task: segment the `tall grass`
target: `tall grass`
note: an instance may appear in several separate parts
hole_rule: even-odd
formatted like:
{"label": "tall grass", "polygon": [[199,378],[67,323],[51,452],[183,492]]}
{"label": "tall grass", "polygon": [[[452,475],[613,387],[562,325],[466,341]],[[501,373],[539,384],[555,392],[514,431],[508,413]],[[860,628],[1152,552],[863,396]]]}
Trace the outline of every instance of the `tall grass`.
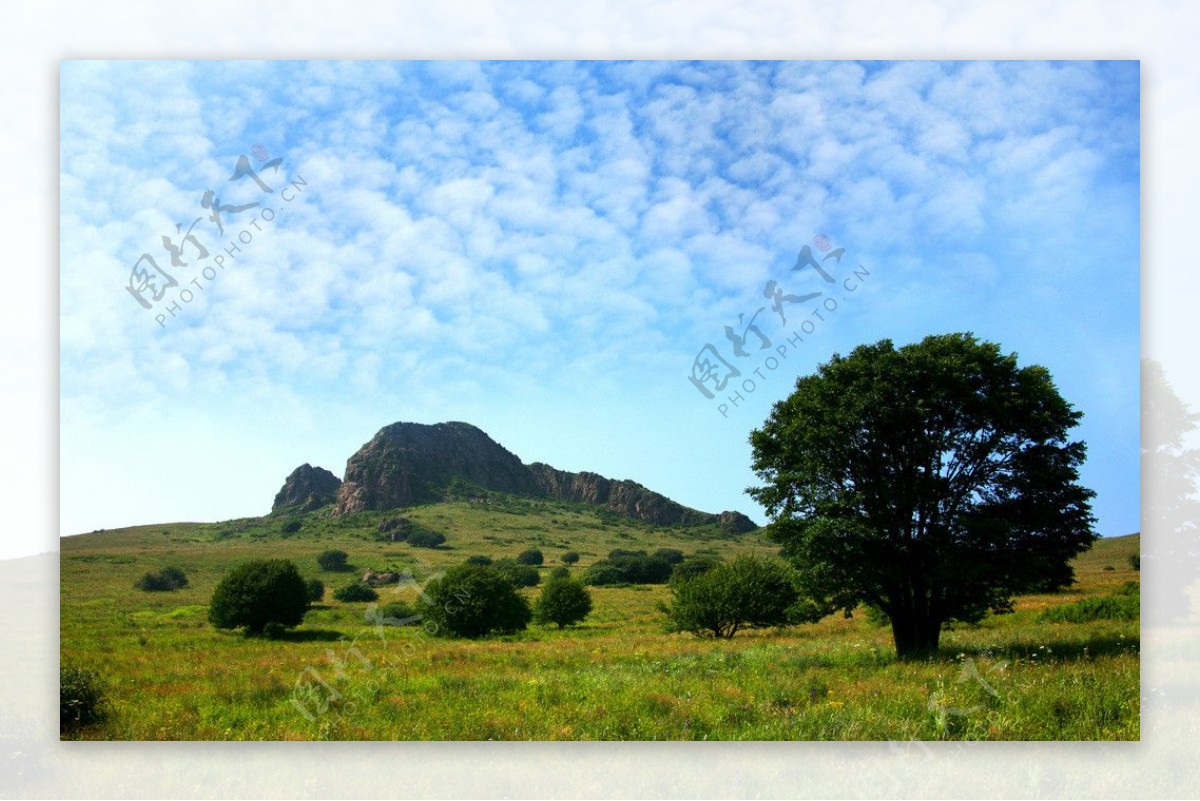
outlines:
{"label": "tall grass", "polygon": [[[315,556],[332,546],[343,549],[357,568],[410,570],[419,582],[477,552],[500,560],[537,546],[547,557],[546,571],[569,549],[582,555],[573,576],[618,547],[704,551],[725,557],[776,550],[753,535],[732,541],[715,532],[664,529],[601,518],[586,507],[523,501],[497,509],[462,502],[406,509],[405,517],[447,536],[445,547],[429,550],[378,540],[378,514],[333,518],[311,513],[298,532],[281,539],[277,519],[145,527],[65,539],[62,552],[62,661],[96,672],[108,696],[105,719],[80,728],[77,736],[98,739],[263,739],[588,740],[1137,739],[1139,735],[1138,619],[1051,611],[1108,602],[1135,574],[1121,555],[1137,543],[1105,541],[1079,561],[1080,583],[1065,594],[1019,598],[1014,613],[946,631],[940,652],[926,662],[897,662],[887,630],[870,625],[862,614],[792,629],[744,632],[727,642],[664,633],[657,605],[670,594],[665,586],[592,588],[594,611],[575,629],[534,626],[520,634],[474,641],[433,638],[420,626],[379,626],[366,618],[367,603],[330,601],[315,606],[298,629],[272,640],[216,631],[205,622],[207,602],[220,576],[241,560],[265,556],[293,559],[307,578],[319,575]],[[173,564],[186,571],[190,585],[167,594],[134,590],[139,575]],[[415,587],[381,588],[379,604],[402,601],[419,610]],[[522,590],[533,601],[538,588]]]}

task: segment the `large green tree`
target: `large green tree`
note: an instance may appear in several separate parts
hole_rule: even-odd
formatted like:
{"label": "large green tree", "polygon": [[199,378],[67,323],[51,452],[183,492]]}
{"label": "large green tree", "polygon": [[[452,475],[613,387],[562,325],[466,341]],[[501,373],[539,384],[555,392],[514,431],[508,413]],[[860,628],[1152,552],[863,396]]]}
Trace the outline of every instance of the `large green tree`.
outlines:
{"label": "large green tree", "polygon": [[794,393],[775,405],[765,425],[751,433],[755,472],[765,485],[747,490],[774,518],[769,530],[798,570],[801,590],[817,609],[850,611],[862,603],[875,606],[889,617],[898,656],[908,658],[934,651],[946,622],[979,620],[986,612],[1010,609],[1013,594],[1059,589],[1074,581],[1069,560],[1095,541],[1090,503],[1094,493],[1078,484],[1078,468],[1085,458],[1085,444],[1067,438],[1082,416],[1060,394],[1044,366],[1018,366],[1016,356],[969,334],[945,334],[896,349],[890,339],[858,347],[847,357],[836,355],[815,374],[798,379]]}

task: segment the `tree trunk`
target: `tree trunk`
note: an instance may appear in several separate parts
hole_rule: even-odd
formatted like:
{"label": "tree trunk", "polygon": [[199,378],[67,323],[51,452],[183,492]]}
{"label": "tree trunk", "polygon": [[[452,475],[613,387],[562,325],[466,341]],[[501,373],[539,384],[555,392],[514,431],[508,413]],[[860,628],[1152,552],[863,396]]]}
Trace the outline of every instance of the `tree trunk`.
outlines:
{"label": "tree trunk", "polygon": [[941,621],[912,615],[893,615],[891,620],[894,642],[898,658],[904,660],[923,659],[936,652],[940,640]]}

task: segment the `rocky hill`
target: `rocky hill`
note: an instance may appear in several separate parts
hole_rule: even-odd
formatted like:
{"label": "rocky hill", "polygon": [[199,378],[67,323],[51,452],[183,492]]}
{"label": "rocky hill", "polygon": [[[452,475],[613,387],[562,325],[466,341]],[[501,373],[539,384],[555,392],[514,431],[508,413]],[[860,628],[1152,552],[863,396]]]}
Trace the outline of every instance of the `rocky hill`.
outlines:
{"label": "rocky hill", "polygon": [[385,427],[348,460],[343,484],[337,498],[335,513],[390,509],[443,500],[452,479],[457,478],[485,489],[516,494],[535,495],[539,490],[529,471],[518,458],[474,426],[455,422],[427,425],[400,422]]}
{"label": "rocky hill", "polygon": [[272,513],[284,511],[308,512],[330,504],[336,501],[342,481],[329,471],[306,463],[295,469],[287,478],[283,486],[275,498],[272,508]]}
{"label": "rocky hill", "polygon": [[453,486],[463,482],[484,490],[597,505],[620,515],[659,525],[679,525],[688,526],[718,524],[731,535],[756,529],[755,524],[740,512],[709,514],[686,507],[633,481],[610,479],[591,472],[571,473],[540,463],[527,465],[479,429],[466,423],[453,422],[430,425],[400,422],[385,427],[348,460],[344,480],[337,493],[334,514],[344,514],[369,510],[384,510],[446,500]]}

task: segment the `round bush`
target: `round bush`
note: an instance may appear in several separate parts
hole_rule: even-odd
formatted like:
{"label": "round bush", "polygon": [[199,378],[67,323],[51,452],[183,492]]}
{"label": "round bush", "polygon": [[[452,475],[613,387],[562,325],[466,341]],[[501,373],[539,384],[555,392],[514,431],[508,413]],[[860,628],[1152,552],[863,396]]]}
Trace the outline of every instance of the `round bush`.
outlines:
{"label": "round bush", "polygon": [[585,570],[582,580],[585,584],[595,586],[604,586],[617,584],[628,583],[623,571],[617,566],[606,560],[602,560],[591,565]]}
{"label": "round bush", "polygon": [[659,559],[673,565],[679,564],[684,561],[684,555],[682,551],[674,548],[660,548],[653,554],[653,558]]}
{"label": "round bush", "polygon": [[672,582],[673,604],[659,608],[667,614],[667,631],[685,631],[731,639],[740,628],[782,626],[792,621],[791,609],[798,599],[794,572],[781,559],[750,556],[742,556],[729,563],[722,564],[692,579]]}
{"label": "round bush", "polygon": [[159,574],[171,582],[178,588],[184,588],[188,586],[188,580],[186,575],[182,569],[173,566],[163,567]]}
{"label": "round bush", "polygon": [[106,700],[99,675],[94,671],[74,666],[62,665],[60,669],[60,732],[69,732],[104,719]]}
{"label": "round bush", "polygon": [[386,625],[416,625],[420,620],[421,614],[404,601],[395,601],[379,606],[376,613],[376,620]]}
{"label": "round bush", "polygon": [[515,561],[519,564],[531,566],[539,566],[543,564],[544,560],[542,552],[537,549],[528,549],[518,554]]}
{"label": "round bush", "polygon": [[722,563],[717,557],[700,556],[690,558],[674,566],[672,572],[670,580],[673,583],[688,580],[702,575]]}
{"label": "round bush", "polygon": [[324,583],[318,579],[314,579],[307,580],[306,584],[307,596],[310,603],[318,603],[323,599],[325,588]]}
{"label": "round bush", "polygon": [[533,567],[516,563],[512,560],[505,559],[495,562],[494,566],[504,574],[515,587],[533,587],[538,585],[540,581],[540,575],[537,569]]}
{"label": "round bush", "polygon": [[467,558],[466,563],[485,566],[493,564],[493,560],[489,557],[485,555],[473,555]]}
{"label": "round bush", "polygon": [[417,531],[408,535],[407,540],[408,544],[415,547],[434,548],[446,542],[446,537],[441,533],[429,531]]}
{"label": "round bush", "polygon": [[350,568],[347,562],[348,554],[344,551],[336,549],[323,551],[317,558],[317,562],[321,569],[326,571],[335,572],[345,571]]}
{"label": "round bush", "polygon": [[366,602],[378,600],[378,593],[372,588],[364,584],[356,582],[344,586],[336,590],[333,595],[334,599],[343,602]]}
{"label": "round bush", "polygon": [[588,568],[584,578],[585,583],[594,585],[624,583],[647,584],[664,583],[671,577],[672,565],[661,559],[649,556],[642,551],[626,551],[618,549],[611,553],[609,559],[596,562]]}
{"label": "round bush", "polygon": [[299,520],[289,520],[282,524],[281,530],[284,535],[289,535],[298,532],[302,527],[302,522]]}
{"label": "round bush", "polygon": [[139,579],[134,584],[135,588],[147,592],[168,591],[172,589],[160,576],[159,574],[147,572]]}
{"label": "round bush", "polygon": [[646,550],[631,550],[618,548],[609,552],[608,557],[609,560],[614,560],[629,557],[640,557],[644,558],[648,556]]}
{"label": "round bush", "polygon": [[227,629],[243,627],[251,634],[261,633],[268,622],[275,622],[285,627],[296,626],[301,622],[308,607],[308,590],[295,565],[289,560],[265,560],[260,559],[246,562],[234,568],[218,583],[210,601],[208,619],[216,628]]}
{"label": "round bush", "polygon": [[560,561],[564,564],[568,565],[572,565],[578,562],[581,556],[575,551],[569,551],[563,554]]}
{"label": "round bush", "polygon": [[550,578],[564,578],[572,576],[569,568],[565,566],[558,566],[550,571]]}
{"label": "round bush", "polygon": [[582,621],[592,609],[592,601],[589,592],[583,584],[569,577],[553,577],[543,588],[534,609],[535,620],[542,625],[553,623],[559,628]]}
{"label": "round bush", "polygon": [[176,567],[167,567],[155,573],[147,573],[133,585],[138,589],[145,591],[171,591],[189,586],[185,572]]}
{"label": "round bush", "polygon": [[517,593],[512,583],[502,571],[494,566],[485,566],[464,564],[450,568],[443,576],[426,584],[426,596],[430,604],[426,616],[429,624],[426,629],[445,636],[478,637],[493,633],[507,634],[525,629],[532,618],[532,612],[527,601]]}

